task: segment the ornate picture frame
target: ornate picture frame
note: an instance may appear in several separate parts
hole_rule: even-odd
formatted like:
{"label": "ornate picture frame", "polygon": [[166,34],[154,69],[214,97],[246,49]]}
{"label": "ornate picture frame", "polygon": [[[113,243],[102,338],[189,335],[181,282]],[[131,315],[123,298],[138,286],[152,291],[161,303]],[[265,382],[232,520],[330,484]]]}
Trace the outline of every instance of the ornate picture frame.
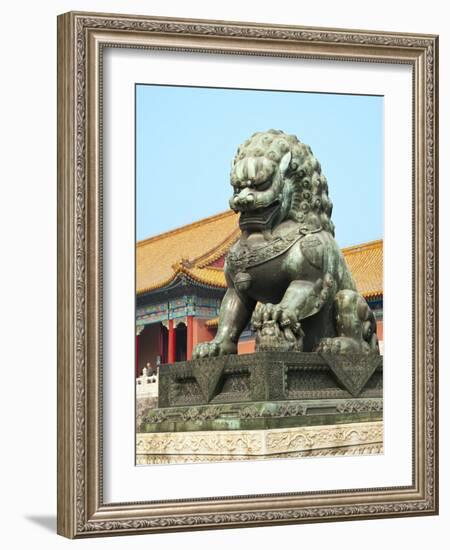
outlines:
{"label": "ornate picture frame", "polygon": [[[214,528],[222,528],[438,514],[438,274],[438,37],[431,35],[298,27],[280,25],[70,12],[58,17],[58,533],[69,538]],[[413,308],[412,317],[412,379],[412,484],[404,486],[297,492],[155,500],[150,493],[146,502],[104,502],[103,450],[103,196],[102,115],[103,53],[105,48],[135,48],[147,50],[266,56],[276,59],[290,58],[402,64],[412,67],[413,86],[412,125],[413,132],[412,171]]]}

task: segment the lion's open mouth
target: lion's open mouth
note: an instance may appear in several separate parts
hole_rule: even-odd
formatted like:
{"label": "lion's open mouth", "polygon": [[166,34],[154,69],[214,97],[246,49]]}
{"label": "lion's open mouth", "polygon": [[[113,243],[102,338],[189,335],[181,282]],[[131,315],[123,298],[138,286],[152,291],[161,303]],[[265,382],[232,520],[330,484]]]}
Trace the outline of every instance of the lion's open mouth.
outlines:
{"label": "lion's open mouth", "polygon": [[279,201],[276,202],[267,207],[247,211],[240,214],[239,223],[241,230],[262,230],[271,226],[274,218],[278,213],[280,206]]}

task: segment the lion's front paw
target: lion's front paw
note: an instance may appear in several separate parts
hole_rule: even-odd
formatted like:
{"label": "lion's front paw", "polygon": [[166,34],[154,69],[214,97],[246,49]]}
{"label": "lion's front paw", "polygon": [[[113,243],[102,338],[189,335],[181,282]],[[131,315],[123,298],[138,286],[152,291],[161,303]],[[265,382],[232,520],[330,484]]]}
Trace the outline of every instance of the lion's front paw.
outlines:
{"label": "lion's front paw", "polygon": [[289,329],[291,330],[293,334],[300,334],[301,328],[296,311],[282,304],[283,303],[277,304],[265,303],[267,304],[258,303],[252,317],[251,323],[254,330],[259,330],[268,322],[273,321],[278,324],[282,331]]}
{"label": "lion's front paw", "polygon": [[257,350],[275,349],[286,350],[294,350],[301,351],[303,348],[303,332],[296,311],[280,304],[275,305],[270,303],[265,304],[259,303],[256,307],[252,317],[251,325],[256,334],[256,346]]}
{"label": "lion's front paw", "polygon": [[199,358],[219,356],[220,355],[237,354],[237,345],[231,342],[220,342],[215,340],[211,340],[213,341],[201,343],[196,346],[193,351],[193,359]]}

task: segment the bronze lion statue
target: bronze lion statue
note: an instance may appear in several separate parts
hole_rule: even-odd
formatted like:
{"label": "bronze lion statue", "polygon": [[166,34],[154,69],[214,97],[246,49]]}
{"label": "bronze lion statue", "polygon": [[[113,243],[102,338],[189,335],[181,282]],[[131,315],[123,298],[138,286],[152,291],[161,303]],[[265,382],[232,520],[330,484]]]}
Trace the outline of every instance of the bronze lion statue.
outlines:
{"label": "bronze lion statue", "polygon": [[375,318],[365,299],[358,293],[353,278],[334,236],[334,226],[331,220],[332,203],[329,197],[327,179],[322,173],[320,164],[313,154],[311,148],[296,137],[277,130],[255,133],[239,147],[232,164],[231,183],[234,191],[229,206],[240,215],[241,236],[226,255],[224,270],[228,288],[221,305],[217,334],[212,341],[198,344],[194,351],[194,358],[236,353],[239,336],[250,321],[256,333],[256,350],[316,351],[327,353],[379,353]]}

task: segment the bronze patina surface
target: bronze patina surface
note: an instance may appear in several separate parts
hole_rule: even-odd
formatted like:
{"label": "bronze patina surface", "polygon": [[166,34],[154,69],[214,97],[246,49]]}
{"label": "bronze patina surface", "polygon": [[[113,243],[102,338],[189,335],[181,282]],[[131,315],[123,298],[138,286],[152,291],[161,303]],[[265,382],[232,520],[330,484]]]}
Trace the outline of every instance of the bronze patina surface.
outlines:
{"label": "bronze patina surface", "polygon": [[291,400],[280,402],[269,401],[246,403],[232,403],[212,405],[181,407],[172,407],[163,409],[149,410],[143,418],[140,426],[139,433],[187,432],[229,430],[235,431],[288,428],[303,426],[316,426],[345,424],[377,421],[382,420],[383,410],[382,398],[339,399]]}

